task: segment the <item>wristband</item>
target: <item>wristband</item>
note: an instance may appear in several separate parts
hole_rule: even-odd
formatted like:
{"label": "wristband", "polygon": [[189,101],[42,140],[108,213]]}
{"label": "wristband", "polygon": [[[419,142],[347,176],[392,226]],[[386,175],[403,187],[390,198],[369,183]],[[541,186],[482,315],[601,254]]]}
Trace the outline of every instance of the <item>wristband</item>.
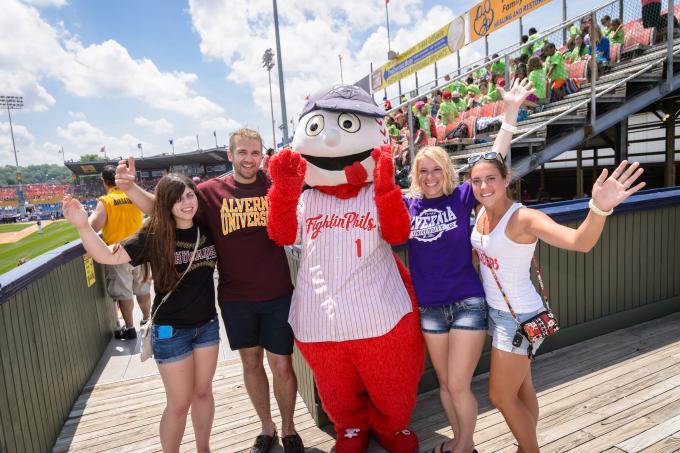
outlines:
{"label": "wristband", "polygon": [[613,212],[613,208],[607,211],[604,211],[597,207],[594,203],[593,199],[591,198],[588,205],[590,209],[591,210],[596,214],[602,216],[606,216],[604,217],[611,215]]}
{"label": "wristband", "polygon": [[502,130],[505,130],[513,134],[517,132],[518,131],[518,127],[505,122],[502,122],[501,127]]}

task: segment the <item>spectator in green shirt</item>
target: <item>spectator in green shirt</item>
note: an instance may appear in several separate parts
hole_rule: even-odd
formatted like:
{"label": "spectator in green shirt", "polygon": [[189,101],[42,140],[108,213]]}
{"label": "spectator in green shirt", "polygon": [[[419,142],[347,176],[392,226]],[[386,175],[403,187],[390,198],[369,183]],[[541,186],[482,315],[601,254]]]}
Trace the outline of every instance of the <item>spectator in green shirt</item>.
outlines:
{"label": "spectator in green shirt", "polygon": [[537,97],[539,101],[545,101],[547,97],[546,75],[539,57],[530,57],[528,64],[528,79],[532,82],[535,96]]}
{"label": "spectator in green shirt", "polygon": [[581,34],[581,30],[579,26],[578,26],[574,23],[573,23],[569,25],[568,31],[570,38],[574,38],[576,36]]}
{"label": "spectator in green shirt", "polygon": [[544,40],[539,38],[537,31],[534,27],[529,29],[529,33],[528,40],[532,43],[531,48],[531,52],[535,55],[541,51],[544,45]]}
{"label": "spectator in green shirt", "polygon": [[449,124],[454,120],[458,113],[457,107],[456,106],[452,99],[452,93],[445,89],[442,94],[442,101],[438,113],[438,117],[440,118],[441,124],[445,126]]}
{"label": "spectator in green shirt", "polygon": [[[499,60],[491,64],[491,74],[497,74],[501,76],[504,76],[505,72],[505,63],[503,60]],[[495,59],[498,58],[498,54],[493,54],[491,59]]]}
{"label": "spectator in green shirt", "polygon": [[427,138],[429,139],[431,136],[430,122],[431,120],[429,104],[427,104],[422,100],[416,102],[415,107],[415,114],[419,121],[420,126],[425,132]]}
{"label": "spectator in green shirt", "polygon": [[470,76],[467,80],[467,94],[471,97],[475,97],[479,95],[480,91],[478,85],[474,83],[474,79]]}
{"label": "spectator in green shirt", "polygon": [[543,48],[543,52],[546,57],[545,63],[546,65],[546,75],[549,80],[552,94],[551,98],[555,101],[563,99],[565,94],[564,91],[564,86],[568,77],[568,76],[565,66],[564,56],[559,52],[557,52],[554,43],[547,42]]}
{"label": "spectator in green shirt", "polygon": [[485,78],[487,74],[487,70],[485,66],[477,67],[476,65],[472,68],[478,68],[473,72],[474,79],[478,81]]}
{"label": "spectator in green shirt", "polygon": [[389,114],[386,118],[386,125],[391,139],[396,140],[399,134],[399,128],[396,126],[394,118],[390,115]]}
{"label": "spectator in green shirt", "polygon": [[609,28],[608,37],[611,44],[618,44],[623,45],[625,38],[625,34],[623,26],[621,23],[620,19],[616,18],[611,21],[611,25]]}
{"label": "spectator in green shirt", "polygon": [[[531,49],[532,45],[528,45],[523,47],[520,50],[520,56],[526,56],[526,58],[532,57],[533,53]],[[529,42],[529,38],[528,35],[522,35],[520,45],[521,45],[525,44]]]}
{"label": "spectator in green shirt", "polygon": [[582,59],[586,54],[586,46],[583,41],[583,37],[580,35],[576,35],[573,39],[574,43],[573,44],[573,48],[566,56],[566,63],[574,63]]}
{"label": "spectator in green shirt", "polygon": [[461,80],[455,80],[449,84],[446,88],[450,93],[459,93],[463,95],[467,94],[467,87],[466,83]]}
{"label": "spectator in green shirt", "polygon": [[458,113],[462,112],[466,110],[467,105],[466,101],[461,94],[457,92],[453,92],[452,94],[451,92],[452,97],[452,101],[456,107]]}

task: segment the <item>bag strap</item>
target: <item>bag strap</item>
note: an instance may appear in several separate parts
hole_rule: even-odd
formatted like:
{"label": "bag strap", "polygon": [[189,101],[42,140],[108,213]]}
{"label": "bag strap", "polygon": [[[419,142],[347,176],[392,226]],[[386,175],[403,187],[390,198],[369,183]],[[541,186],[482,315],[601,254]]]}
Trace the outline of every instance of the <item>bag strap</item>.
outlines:
{"label": "bag strap", "polygon": [[152,324],[155,317],[160,308],[163,304],[177,287],[182,279],[187,273],[190,269],[192,265],[196,255],[197,250],[200,240],[200,228],[197,224],[197,236],[195,244],[194,249],[187,267],[180,277],[175,285],[175,287],[171,290],[164,296],[159,304],[154,311],[149,321],[150,326]]}
{"label": "bag strap", "polygon": [[520,324],[515,312],[511,305],[507,296],[504,291],[495,271],[493,267],[489,262],[489,261],[484,259],[479,249],[475,248],[475,252],[476,251],[479,258],[480,262],[487,266],[490,270],[501,293],[503,298],[506,303],[513,318],[519,326]]}

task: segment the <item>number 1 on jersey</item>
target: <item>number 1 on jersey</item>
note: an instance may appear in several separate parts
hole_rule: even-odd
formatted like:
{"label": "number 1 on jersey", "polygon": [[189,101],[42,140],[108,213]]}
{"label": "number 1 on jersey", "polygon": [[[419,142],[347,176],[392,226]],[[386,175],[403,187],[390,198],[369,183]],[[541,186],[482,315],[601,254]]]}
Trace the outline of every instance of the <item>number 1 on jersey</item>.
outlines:
{"label": "number 1 on jersey", "polygon": [[357,239],[355,242],[356,246],[356,249],[357,257],[361,258],[360,257],[362,256],[361,243],[361,239]]}

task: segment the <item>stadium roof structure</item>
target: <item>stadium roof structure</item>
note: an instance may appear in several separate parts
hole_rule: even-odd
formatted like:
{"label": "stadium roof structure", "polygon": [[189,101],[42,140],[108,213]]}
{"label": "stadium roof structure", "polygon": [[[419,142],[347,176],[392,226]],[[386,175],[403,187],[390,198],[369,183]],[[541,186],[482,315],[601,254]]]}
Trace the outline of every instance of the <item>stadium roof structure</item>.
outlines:
{"label": "stadium roof structure", "polygon": [[[163,170],[175,166],[192,164],[195,165],[213,165],[228,162],[226,153],[227,147],[219,147],[206,150],[200,150],[173,155],[164,153],[159,155],[141,158],[135,158],[135,162],[136,170],[146,171],[153,170]],[[108,159],[84,162],[76,161],[66,161],[65,166],[69,168],[76,176],[88,176],[100,174],[103,169],[106,165],[117,165],[119,159]]]}

